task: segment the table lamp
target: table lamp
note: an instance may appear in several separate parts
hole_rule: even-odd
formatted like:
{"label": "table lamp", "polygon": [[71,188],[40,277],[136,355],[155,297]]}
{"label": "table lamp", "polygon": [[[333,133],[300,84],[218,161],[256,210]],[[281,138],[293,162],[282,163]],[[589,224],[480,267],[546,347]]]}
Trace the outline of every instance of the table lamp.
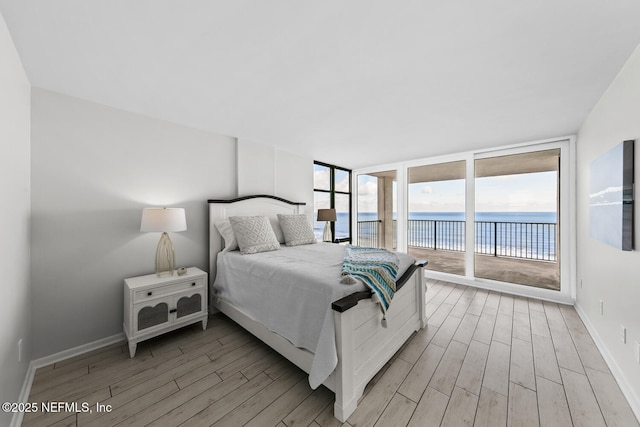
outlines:
{"label": "table lamp", "polygon": [[141,232],[163,232],[157,247],[156,256],[156,273],[158,277],[165,276],[172,276],[175,269],[175,254],[173,246],[168,234],[168,232],[174,232],[185,231],[187,228],[184,208],[144,208],[140,228]]}
{"label": "table lamp", "polygon": [[317,221],[326,221],[323,233],[323,241],[328,242],[333,242],[333,238],[331,229],[330,222],[336,222],[336,209],[318,209],[317,217]]}

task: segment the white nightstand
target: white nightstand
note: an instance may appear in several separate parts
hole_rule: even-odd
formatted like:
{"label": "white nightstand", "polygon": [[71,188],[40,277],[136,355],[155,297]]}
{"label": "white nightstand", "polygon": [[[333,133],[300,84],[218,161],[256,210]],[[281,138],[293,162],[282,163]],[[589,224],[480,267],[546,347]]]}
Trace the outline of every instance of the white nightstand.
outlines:
{"label": "white nightstand", "polygon": [[185,275],[179,276],[175,273],[169,277],[158,277],[154,274],[125,279],[124,284],[124,332],[127,338],[131,357],[135,357],[137,343],[145,340],[196,322],[202,322],[202,329],[206,330],[207,320],[207,273],[195,267],[190,267]]}

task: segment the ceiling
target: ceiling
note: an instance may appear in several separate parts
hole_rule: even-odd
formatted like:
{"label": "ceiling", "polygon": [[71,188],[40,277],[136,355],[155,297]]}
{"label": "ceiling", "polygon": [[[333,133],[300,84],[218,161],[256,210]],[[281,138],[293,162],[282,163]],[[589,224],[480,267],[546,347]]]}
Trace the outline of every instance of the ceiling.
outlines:
{"label": "ceiling", "polygon": [[487,0],[483,1],[405,0],[395,2],[378,0],[214,0],[204,1],[134,0],[0,0],[0,6],[32,85],[133,112],[268,145],[330,163],[353,168],[574,134],[640,41],[640,3],[636,0],[547,0],[537,1]]}

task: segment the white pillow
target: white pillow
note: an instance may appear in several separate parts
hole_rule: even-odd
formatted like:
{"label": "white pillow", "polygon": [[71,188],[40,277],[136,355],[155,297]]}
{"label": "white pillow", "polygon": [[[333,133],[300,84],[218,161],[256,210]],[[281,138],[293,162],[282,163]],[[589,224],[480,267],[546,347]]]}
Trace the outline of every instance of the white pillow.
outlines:
{"label": "white pillow", "polygon": [[307,216],[303,214],[291,215],[278,214],[278,219],[284,235],[286,244],[288,246],[296,246],[316,243],[315,235]]}
{"label": "white pillow", "polygon": [[263,216],[232,216],[229,219],[239,247],[242,254],[251,254],[261,252],[276,250],[280,249],[280,245],[271,226],[269,219]]}
{"label": "white pillow", "polygon": [[238,249],[237,241],[229,220],[221,220],[213,223],[223,238],[225,244],[224,248],[222,252],[226,252],[236,250]]}

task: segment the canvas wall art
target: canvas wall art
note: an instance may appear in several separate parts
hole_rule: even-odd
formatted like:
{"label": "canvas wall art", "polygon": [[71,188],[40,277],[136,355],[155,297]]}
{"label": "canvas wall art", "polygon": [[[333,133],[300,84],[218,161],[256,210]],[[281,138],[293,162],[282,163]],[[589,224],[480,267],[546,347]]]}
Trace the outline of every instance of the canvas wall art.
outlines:
{"label": "canvas wall art", "polygon": [[628,140],[616,146],[593,161],[590,168],[590,192],[589,197],[590,233],[591,237],[619,249],[627,251],[633,250],[633,240],[634,160],[634,141]]}

